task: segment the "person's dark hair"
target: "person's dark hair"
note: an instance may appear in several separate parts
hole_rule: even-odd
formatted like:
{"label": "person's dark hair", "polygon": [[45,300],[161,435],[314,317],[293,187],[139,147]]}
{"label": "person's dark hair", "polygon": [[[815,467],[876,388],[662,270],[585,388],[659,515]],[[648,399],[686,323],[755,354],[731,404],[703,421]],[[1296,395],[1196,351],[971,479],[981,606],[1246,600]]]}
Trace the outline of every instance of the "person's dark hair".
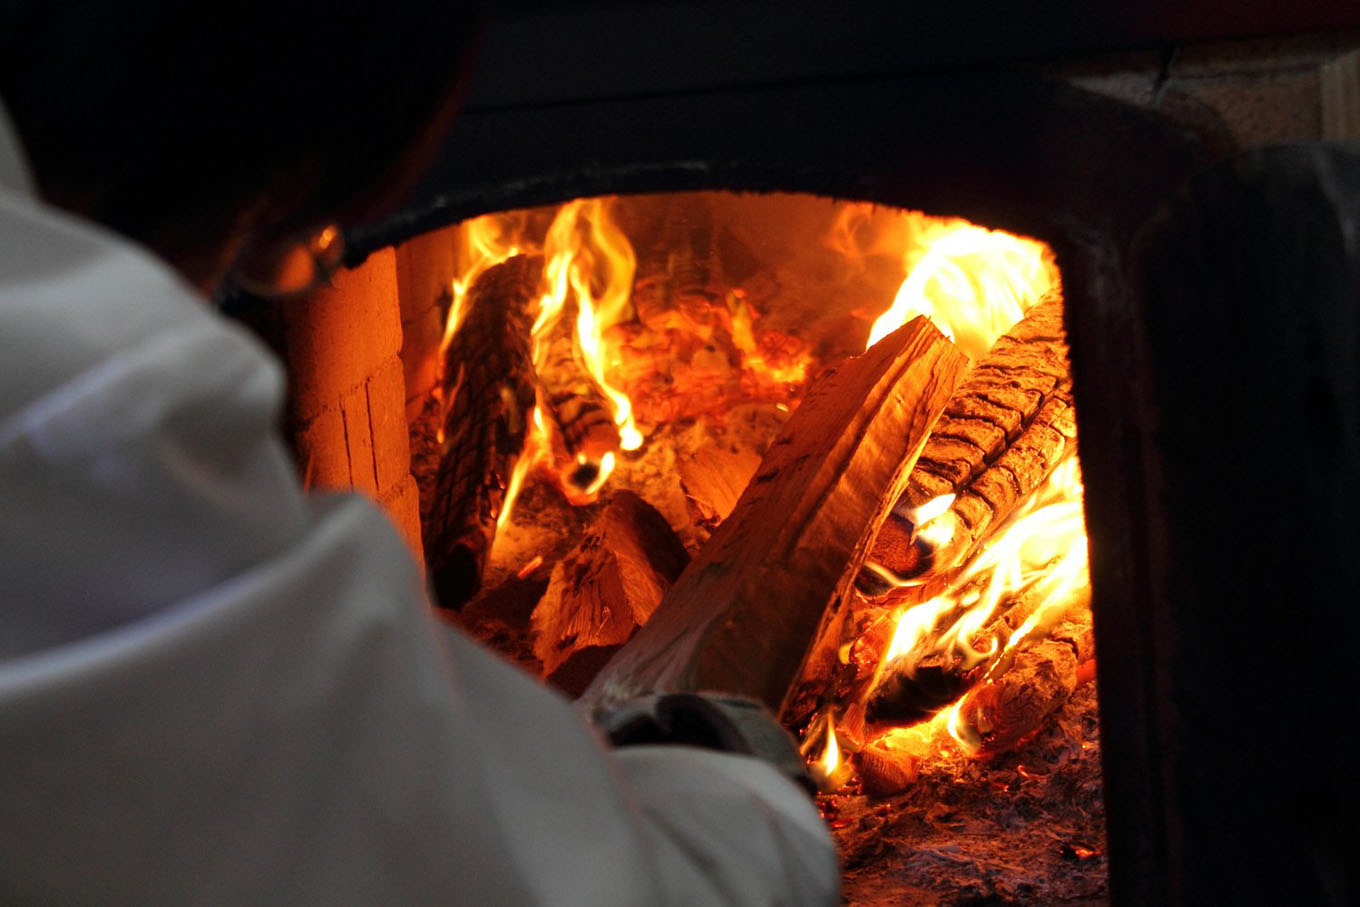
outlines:
{"label": "person's dark hair", "polygon": [[436,125],[450,115],[476,30],[481,4],[449,0],[404,0],[388,3],[238,0],[0,0],[0,88],[45,198],[151,246],[173,261],[210,253],[242,227],[283,233],[361,209],[411,158]]}

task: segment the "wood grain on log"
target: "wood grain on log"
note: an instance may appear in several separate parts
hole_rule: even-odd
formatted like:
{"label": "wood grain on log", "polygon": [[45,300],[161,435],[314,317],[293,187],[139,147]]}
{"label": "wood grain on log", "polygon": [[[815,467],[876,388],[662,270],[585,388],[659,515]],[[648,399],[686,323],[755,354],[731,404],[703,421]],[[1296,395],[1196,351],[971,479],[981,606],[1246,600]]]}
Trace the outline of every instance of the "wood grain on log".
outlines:
{"label": "wood grain on log", "polygon": [[521,452],[535,396],[529,341],[530,307],[543,271],[540,256],[518,256],[485,271],[470,289],[467,316],[445,351],[441,381],[445,403],[441,457],[425,533],[426,553],[438,605],[459,608],[478,590],[512,467]]}
{"label": "wood grain on log", "polygon": [[[1053,295],[1037,303],[994,347],[969,376],[945,410],[911,474],[906,488],[875,540],[869,559],[905,580],[945,572],[960,564],[982,539],[1040,485],[1075,441],[1076,433],[1060,297]],[[957,495],[948,513],[940,518],[953,522],[953,537],[941,549],[917,536],[912,520],[916,509],[945,494]],[[860,586],[869,595],[888,591],[879,575],[867,569],[861,573]]]}
{"label": "wood grain on log", "polygon": [[646,692],[714,689],[757,697],[778,712],[812,644],[845,597],[879,523],[902,488],[923,443],[966,368],[966,359],[926,319],[919,318],[817,382],[778,436],[734,510],[666,596],[653,618],[596,678],[581,701],[584,708],[604,708]]}
{"label": "wood grain on log", "polygon": [[545,676],[552,673],[572,655],[587,648],[620,646],[649,619],[664,594],[689,561],[687,553],[663,516],[635,493],[623,489],[616,493],[594,524],[587,529],[578,545],[553,567],[548,588],[531,616],[534,654],[543,662]]}

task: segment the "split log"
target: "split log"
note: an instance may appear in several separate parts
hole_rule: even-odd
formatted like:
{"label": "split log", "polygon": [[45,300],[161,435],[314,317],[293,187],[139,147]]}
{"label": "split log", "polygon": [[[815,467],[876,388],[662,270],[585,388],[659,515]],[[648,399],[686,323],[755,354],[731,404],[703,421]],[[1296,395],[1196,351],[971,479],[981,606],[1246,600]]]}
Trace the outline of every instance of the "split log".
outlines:
{"label": "split log", "polygon": [[1032,642],[1025,641],[1006,657],[1014,663],[997,665],[993,677],[969,692],[960,705],[960,725],[977,748],[976,756],[995,756],[1013,749],[1042,729],[1047,720],[1064,705],[1078,686],[1079,678],[1091,675],[1080,668],[1095,658],[1092,630],[1088,614],[1082,619],[1063,622],[1049,637]]}
{"label": "split log", "polygon": [[533,651],[543,664],[544,676],[550,675],[572,656],[587,649],[618,648],[649,619],[665,593],[689,561],[687,553],[663,516],[635,493],[623,489],[616,493],[594,524],[587,529],[578,545],[553,567],[546,592],[532,613]]}
{"label": "split log", "polygon": [[582,708],[603,710],[639,694],[666,691],[719,690],[758,698],[778,712],[812,645],[838,613],[880,521],[901,490],[925,440],[966,368],[966,358],[924,318],[919,318],[816,382],[775,440],[732,513],[669,592],[651,620],[597,677],[582,699]]}
{"label": "split log", "polygon": [[699,449],[692,455],[679,463],[677,469],[692,524],[710,533],[730,515],[742,493],[760,466],[761,458],[753,452],[735,452],[712,444]]}
{"label": "split log", "polygon": [[426,554],[438,605],[458,609],[478,590],[513,465],[521,453],[535,396],[529,337],[531,306],[543,271],[541,256],[518,256],[485,271],[469,290],[467,315],[444,353],[441,381],[445,404],[440,459],[426,530]]}
{"label": "split log", "polygon": [[[1060,296],[1053,295],[1035,304],[1007,334],[1000,338],[949,403],[909,479],[908,485],[876,538],[869,560],[905,581],[942,574],[957,566],[1021,502],[1037,489],[1070,448],[1076,434]],[[927,503],[948,493],[957,495],[951,507],[931,525],[946,530],[929,537],[949,539],[935,542],[917,532],[918,512]],[[871,568],[861,572],[859,586],[867,595],[884,595],[893,587]]]}

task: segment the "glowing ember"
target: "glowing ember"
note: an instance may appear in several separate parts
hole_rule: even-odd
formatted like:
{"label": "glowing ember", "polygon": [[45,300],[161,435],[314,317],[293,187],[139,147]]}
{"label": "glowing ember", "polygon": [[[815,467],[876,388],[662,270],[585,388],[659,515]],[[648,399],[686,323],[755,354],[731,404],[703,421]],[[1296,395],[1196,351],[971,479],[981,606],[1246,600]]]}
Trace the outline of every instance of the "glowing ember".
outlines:
{"label": "glowing ember", "polygon": [[544,557],[540,554],[535,556],[516,572],[516,577],[522,580],[528,577],[544,563]]}
{"label": "glowing ember", "polygon": [[815,719],[805,735],[801,751],[808,763],[813,779],[822,791],[831,791],[843,786],[850,778],[851,768],[844,758],[838,741],[833,717],[830,711],[824,711]]}

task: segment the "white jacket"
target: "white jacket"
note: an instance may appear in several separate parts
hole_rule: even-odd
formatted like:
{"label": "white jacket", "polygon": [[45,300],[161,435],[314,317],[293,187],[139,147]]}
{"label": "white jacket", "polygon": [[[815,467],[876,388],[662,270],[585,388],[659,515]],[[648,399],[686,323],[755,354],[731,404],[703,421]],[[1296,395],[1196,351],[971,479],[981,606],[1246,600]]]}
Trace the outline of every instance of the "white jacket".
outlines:
{"label": "white jacket", "polygon": [[0,904],[428,904],[677,905],[834,903],[839,876],[829,838],[807,797],[765,764],[739,756],[675,747],[641,747],[608,753],[565,701],[460,635],[442,632],[428,615],[421,579],[393,530],[372,506],[355,496],[304,496],[275,429],[284,386],[280,368],[254,340],[214,314],[162,264],[125,240],[42,205],[31,196],[0,112],[0,221]]}

